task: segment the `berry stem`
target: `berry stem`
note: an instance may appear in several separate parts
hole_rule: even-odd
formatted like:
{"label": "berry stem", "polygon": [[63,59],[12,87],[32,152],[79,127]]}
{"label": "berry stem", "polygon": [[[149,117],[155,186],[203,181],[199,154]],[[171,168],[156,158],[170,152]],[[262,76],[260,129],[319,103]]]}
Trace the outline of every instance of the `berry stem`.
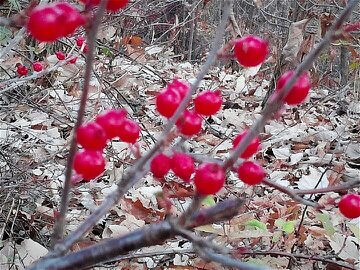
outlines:
{"label": "berry stem", "polygon": [[75,154],[77,150],[76,135],[77,129],[81,126],[83,119],[86,106],[86,102],[88,97],[89,87],[90,82],[95,49],[97,32],[102,20],[106,5],[108,0],[102,1],[96,14],[95,19],[90,31],[88,43],[89,47],[89,52],[87,55],[83,89],[81,97],[80,104],[74,129],[72,138],[70,144],[69,155],[67,161],[65,175],[65,180],[63,189],[62,194],[59,215],[57,221],[55,224],[54,232],[52,238],[52,247],[54,248],[57,242],[62,239],[64,230],[66,213],[68,209],[68,205],[70,198],[71,183],[72,171],[72,167],[74,159]]}

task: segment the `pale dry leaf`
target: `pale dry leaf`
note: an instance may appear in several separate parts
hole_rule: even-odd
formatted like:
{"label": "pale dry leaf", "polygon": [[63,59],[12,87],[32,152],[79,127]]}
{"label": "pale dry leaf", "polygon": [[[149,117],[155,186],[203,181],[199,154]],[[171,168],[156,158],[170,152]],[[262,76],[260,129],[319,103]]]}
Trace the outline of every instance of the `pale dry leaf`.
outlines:
{"label": "pale dry leaf", "polygon": [[356,244],[354,243],[358,243],[358,240],[354,237],[346,237],[343,235],[339,233],[335,233],[332,237],[326,236],[330,242],[330,245],[334,251],[336,253],[340,252],[338,256],[342,259],[345,260],[351,259],[352,260],[359,262],[360,255],[359,250]]}
{"label": "pale dry leaf", "polygon": [[308,170],[307,174],[303,174],[301,178],[299,179],[298,184],[299,189],[314,189],[321,177],[321,180],[317,187],[318,188],[325,188],[327,187],[329,183],[326,174],[323,174],[324,170],[325,169],[320,167],[316,168],[312,166],[310,166],[306,169]]}
{"label": "pale dry leaf", "polygon": [[272,150],[274,154],[274,155],[277,159],[284,160],[288,159],[291,155],[290,150],[288,147],[284,147],[282,148],[273,148]]}
{"label": "pale dry leaf", "polygon": [[294,62],[297,56],[304,38],[304,28],[309,21],[309,19],[305,19],[300,21],[295,22],[290,25],[289,30],[287,41],[287,42],[283,49],[282,54],[284,57],[285,61]]}
{"label": "pale dry leaf", "polygon": [[48,253],[48,250],[44,247],[31,239],[25,239],[21,244],[16,246],[19,255],[22,261],[25,266],[28,266],[40,258]]}

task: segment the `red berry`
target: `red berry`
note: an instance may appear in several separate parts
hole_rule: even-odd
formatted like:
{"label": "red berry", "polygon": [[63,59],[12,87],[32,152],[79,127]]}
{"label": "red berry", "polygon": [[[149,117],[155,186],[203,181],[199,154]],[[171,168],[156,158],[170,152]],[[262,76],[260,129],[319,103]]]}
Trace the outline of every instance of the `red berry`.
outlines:
{"label": "red berry", "polygon": [[125,142],[131,143],[135,143],[136,141],[139,137],[140,132],[140,128],[138,124],[130,119],[124,118],[121,125],[120,129],[118,129],[118,135],[121,140]]}
{"label": "red berry", "polygon": [[85,44],[84,48],[83,48],[82,52],[86,54],[89,50],[89,48],[88,44]]}
{"label": "red berry", "polygon": [[[109,0],[107,5],[106,9],[111,12],[116,12],[121,9],[125,7],[129,1],[130,0]],[[86,4],[95,5],[99,5],[100,1],[101,0],[79,0],[83,3]]]}
{"label": "red berry", "polygon": [[63,52],[59,51],[57,53],[56,51],[56,56],[58,59],[59,60],[64,60],[65,58],[65,54]]}
{"label": "red berry", "polygon": [[150,164],[150,169],[154,176],[158,178],[162,178],[167,174],[171,167],[171,159],[166,155],[162,153],[159,154],[153,158]]}
{"label": "red berry", "polygon": [[200,114],[208,116],[213,115],[219,110],[222,104],[221,92],[219,90],[217,91],[205,91],[199,94],[194,100],[195,111]]}
{"label": "red berry", "polygon": [[27,23],[27,28],[31,35],[36,39],[41,42],[50,42],[54,41],[60,37],[60,33],[57,30],[59,26],[58,19],[58,15],[56,11],[53,7],[53,5],[47,5],[45,6],[40,6],[33,9],[29,15],[29,19]]}
{"label": "red berry", "polygon": [[43,70],[43,66],[42,63],[38,62],[34,62],[36,63],[33,63],[33,70],[37,72],[39,72]]}
{"label": "red berry", "polygon": [[[311,88],[311,82],[310,77],[308,72],[306,72],[297,78],[297,79],[295,83],[290,90],[287,95],[284,99],[285,102],[290,105],[296,105],[302,103],[306,98]],[[276,87],[276,91],[281,91],[293,76],[295,72],[292,70],[286,72],[278,79]]]}
{"label": "red berry", "polygon": [[86,150],[81,150],[75,154],[74,160],[74,164],[73,166],[75,171],[84,178],[84,180],[90,181],[90,180],[95,178],[101,174],[104,171],[105,167],[105,159],[102,153],[103,152],[98,151]]}
{"label": "red berry", "polygon": [[188,84],[177,79],[175,79],[170,83],[168,84],[167,89],[170,89],[175,91],[178,92],[182,100],[185,97],[188,92],[189,92],[190,88]]}
{"label": "red berry", "polygon": [[346,195],[342,197],[338,205],[340,211],[345,217],[350,218],[355,218],[360,217],[360,195],[349,193],[351,194],[346,194]]}
{"label": "red berry", "polygon": [[224,169],[219,165],[215,163],[202,163],[198,168],[195,173],[194,179],[194,183],[196,187],[198,194],[203,195],[209,195],[217,193],[224,185],[226,179]]}
{"label": "red berry", "polygon": [[20,63],[17,67],[17,72],[20,77],[22,76],[26,76],[28,73],[28,68],[25,66],[21,64]]}
{"label": "red berry", "polygon": [[76,39],[76,43],[78,47],[81,47],[85,41],[86,39],[86,38],[82,36],[78,36]]}
{"label": "red berry", "polygon": [[129,1],[130,0],[109,0],[107,5],[106,9],[111,12],[116,12],[121,9],[125,7]]}
{"label": "red berry", "polygon": [[59,31],[60,37],[65,37],[65,36],[73,34],[77,28],[85,24],[85,20],[83,17],[76,8],[74,8],[71,4],[64,2],[54,3],[53,8],[54,8],[58,15],[58,26],[56,30]]}
{"label": "red berry", "polygon": [[165,89],[158,94],[156,98],[156,106],[159,113],[163,116],[169,118],[174,115],[175,112],[181,102],[181,98],[179,93],[173,90],[169,89]]}
{"label": "red berry", "polygon": [[97,116],[95,121],[102,127],[107,135],[107,138],[111,140],[112,139],[118,136],[119,136],[119,130],[121,130],[123,123],[124,119],[126,119],[127,112],[125,110],[121,109],[119,110],[112,110],[106,111]]}
{"label": "red berry", "polygon": [[266,175],[266,173],[264,169],[257,163],[252,161],[246,161],[241,164],[238,169],[238,175],[240,179],[241,180],[245,183],[249,185],[255,185],[261,183]]}
{"label": "red berry", "polygon": [[52,4],[37,7],[32,10],[29,15],[29,19],[27,23],[27,28],[31,35],[39,41],[44,42],[51,42],[57,39],[73,33],[77,28],[85,23],[85,20],[76,8],[74,8],[71,4],[63,2]]}
{"label": "red berry", "polygon": [[79,144],[84,148],[90,150],[101,150],[106,146],[107,142],[107,138],[106,134],[104,130],[100,125],[95,122],[90,122],[90,123],[83,125],[78,128],[76,137],[78,144]]}
{"label": "red berry", "polygon": [[75,64],[78,58],[79,57],[72,57],[67,63]]}
{"label": "red berry", "polygon": [[264,62],[268,54],[268,42],[256,36],[250,35],[239,39],[235,41],[234,52],[235,56],[240,64],[246,67],[256,66]]}
{"label": "red berry", "polygon": [[[240,156],[240,157],[245,159],[250,157],[257,152],[260,148],[260,139],[257,137],[255,137],[250,143]],[[236,136],[233,141],[233,148],[235,148],[241,141],[246,135],[248,131],[244,131],[244,132]]]}
{"label": "red berry", "polygon": [[171,161],[171,166],[172,170],[178,177],[187,182],[189,182],[190,179],[195,169],[194,161],[193,160],[189,155],[181,153],[175,153],[172,158]]}
{"label": "red berry", "polygon": [[181,134],[188,136],[191,136],[196,134],[200,132],[201,131],[202,123],[202,119],[196,112],[185,110],[183,115],[180,117],[176,123],[176,125]]}

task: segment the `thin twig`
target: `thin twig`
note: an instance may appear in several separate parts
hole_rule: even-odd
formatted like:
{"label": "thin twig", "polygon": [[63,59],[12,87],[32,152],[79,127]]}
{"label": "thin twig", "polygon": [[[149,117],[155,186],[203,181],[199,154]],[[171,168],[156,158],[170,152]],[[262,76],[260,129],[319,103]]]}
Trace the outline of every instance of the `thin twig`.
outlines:
{"label": "thin twig", "polygon": [[357,267],[347,264],[329,259],[319,256],[306,255],[293,253],[289,253],[277,251],[259,251],[257,252],[241,252],[241,255],[247,255],[254,256],[259,255],[268,256],[268,255],[276,257],[288,257],[293,259],[296,258],[300,259],[311,260],[320,261],[326,263],[330,263],[338,266],[341,267],[353,270],[359,269]]}
{"label": "thin twig", "polygon": [[340,191],[347,190],[351,189],[355,187],[359,187],[360,183],[360,179],[355,179],[357,180],[350,181],[346,183],[340,185],[327,187],[326,188],[312,189],[298,190],[294,190],[294,193],[298,195],[311,194],[319,194],[324,193],[335,192]]}
{"label": "thin twig", "polygon": [[96,14],[95,19],[88,37],[89,52],[88,52],[85,72],[83,89],[76,121],[74,128],[74,132],[71,141],[70,146],[69,153],[66,166],[64,187],[63,188],[60,207],[59,215],[56,221],[52,241],[53,248],[57,242],[62,239],[64,230],[65,220],[66,213],[68,209],[68,205],[70,198],[72,167],[74,156],[77,150],[76,132],[82,123],[86,106],[87,101],[92,70],[92,66],[94,59],[94,55],[96,43],[96,38],[98,29],[101,23],[102,19],[105,9],[108,0],[102,1]]}

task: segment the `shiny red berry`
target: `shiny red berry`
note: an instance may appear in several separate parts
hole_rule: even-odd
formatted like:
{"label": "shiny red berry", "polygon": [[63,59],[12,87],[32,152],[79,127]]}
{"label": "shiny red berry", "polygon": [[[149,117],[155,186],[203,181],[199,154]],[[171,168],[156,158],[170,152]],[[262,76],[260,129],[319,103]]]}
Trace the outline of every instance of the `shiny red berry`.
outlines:
{"label": "shiny red berry", "polygon": [[139,137],[140,132],[140,128],[138,124],[130,119],[124,118],[124,119],[122,122],[121,126],[118,130],[118,135],[120,139],[121,140],[125,142],[132,143],[132,144],[136,142],[136,141]]}
{"label": "shiny red berry", "polygon": [[201,131],[202,123],[202,119],[196,112],[185,110],[183,114],[178,120],[176,123],[176,125],[180,133],[187,136],[191,136],[196,134],[200,132]]}
{"label": "shiny red berry", "polygon": [[[240,156],[240,157],[245,159],[250,157],[256,153],[260,148],[260,139],[257,137],[255,137],[246,148]],[[246,135],[248,131],[244,131],[244,132],[236,136],[233,141],[233,148],[235,148],[242,140]]]}
{"label": "shiny red berry", "polygon": [[200,114],[208,116],[214,115],[221,108],[222,102],[221,93],[218,89],[218,91],[205,91],[199,94],[194,100],[195,111]]}
{"label": "shiny red berry", "polygon": [[101,150],[106,146],[107,142],[107,138],[106,134],[104,130],[100,125],[95,122],[91,122],[86,124],[79,127],[76,135],[77,143],[81,145],[84,149],[93,150]]}
{"label": "shiny red berry", "polygon": [[60,3],[49,4],[37,7],[32,10],[29,15],[29,19],[27,23],[27,28],[30,33],[33,37],[39,41],[44,42],[50,42],[54,41],[59,38],[66,36],[73,33],[76,29],[85,23],[85,20],[76,8],[74,8],[71,4],[64,2],[58,2]]}
{"label": "shiny red berry", "polygon": [[[130,0],[109,0],[107,5],[106,9],[111,12],[116,12],[121,9],[125,7],[129,1]],[[99,5],[100,1],[101,0],[79,0],[83,3],[86,4],[95,5]]]}
{"label": "shiny red berry", "polygon": [[159,113],[163,116],[169,118],[174,115],[175,112],[181,102],[181,98],[179,93],[173,90],[169,89],[165,89],[158,94],[156,98],[156,107]]}
{"label": "shiny red berry", "polygon": [[75,64],[78,58],[79,57],[73,57],[66,63]]}
{"label": "shiny red berry", "polygon": [[116,12],[123,8],[128,4],[129,0],[109,0],[107,5],[106,9],[111,12]]}
{"label": "shiny red berry", "polygon": [[236,58],[241,65],[248,67],[256,66],[264,62],[269,52],[268,46],[268,42],[264,40],[259,37],[253,35],[249,35],[239,39],[235,41],[234,52]]}
{"label": "shiny red berry", "polygon": [[188,84],[177,79],[174,79],[172,82],[167,85],[167,89],[170,89],[175,91],[178,92],[182,100],[184,98],[189,91],[190,90],[190,86]]}
{"label": "shiny red berry", "polygon": [[74,8],[71,4],[64,2],[59,2],[54,4],[53,3],[53,7],[56,12],[57,12],[58,16],[57,21],[58,19],[58,28],[56,29],[59,33],[61,38],[62,37],[66,37],[65,36],[73,34],[77,28],[85,24],[85,20],[83,17],[76,8]]}
{"label": "shiny red berry", "polygon": [[85,41],[87,39],[83,36],[78,36],[76,39],[76,43],[78,47],[81,47]]}
{"label": "shiny red berry", "polygon": [[30,34],[36,39],[41,42],[52,42],[59,38],[61,34],[57,30],[59,26],[58,19],[58,14],[51,4],[44,6],[39,6],[35,8],[31,11],[29,15],[29,19],[27,23],[27,28]]}
{"label": "shiny red berry", "polygon": [[59,60],[64,60],[65,58],[65,54],[63,52],[59,51],[57,53],[56,51],[56,56],[58,59]]}
{"label": "shiny red berry", "polygon": [[[297,78],[297,79],[295,83],[290,90],[284,100],[287,104],[292,105],[296,105],[302,103],[306,98],[311,88],[311,80],[308,72],[306,72]],[[278,79],[276,87],[276,91],[282,91],[286,85],[293,76],[295,72],[292,70],[286,72]]]}
{"label": "shiny red berry", "polygon": [[171,159],[166,155],[162,153],[160,153],[152,159],[150,165],[150,169],[154,176],[158,178],[163,178],[169,171],[171,167]]}
{"label": "shiny red berry", "polygon": [[39,72],[43,70],[43,66],[42,63],[38,62],[34,62],[33,65],[33,70],[37,72]]}
{"label": "shiny red berry", "polygon": [[89,50],[89,45],[87,44],[86,43],[82,51],[82,52],[86,54]]}
{"label": "shiny red berry", "polygon": [[24,76],[26,76],[27,75],[29,70],[28,69],[27,67],[21,64],[20,63],[17,67],[17,72],[19,76],[19,77]]}
{"label": "shiny red berry", "polygon": [[95,121],[104,129],[107,135],[107,138],[111,140],[112,139],[119,136],[119,133],[122,127],[123,123],[123,122],[126,118],[127,113],[126,110],[121,109],[119,110],[112,110],[106,111],[97,116]]}
{"label": "shiny red berry", "polygon": [[346,195],[342,197],[338,205],[340,212],[346,217],[351,219],[360,217],[360,195],[349,193],[351,194],[346,194]]}
{"label": "shiny red berry", "polygon": [[252,161],[246,161],[241,164],[238,168],[238,175],[240,180],[249,185],[254,185],[258,184],[262,182],[266,175],[266,173],[264,169],[257,163]]}
{"label": "shiny red berry", "polygon": [[81,150],[75,154],[73,167],[76,172],[84,178],[84,180],[89,181],[97,177],[104,171],[105,167],[105,159],[101,151],[83,150]]}
{"label": "shiny red berry", "polygon": [[172,170],[178,177],[187,182],[189,182],[190,179],[195,169],[194,161],[193,161],[192,157],[186,154],[180,153],[175,153],[172,158],[171,161],[171,168]]}
{"label": "shiny red berry", "polygon": [[199,166],[195,172],[194,181],[198,194],[203,195],[209,195],[214,194],[221,190],[224,185],[226,177],[224,169],[219,165],[215,163],[204,163]]}

